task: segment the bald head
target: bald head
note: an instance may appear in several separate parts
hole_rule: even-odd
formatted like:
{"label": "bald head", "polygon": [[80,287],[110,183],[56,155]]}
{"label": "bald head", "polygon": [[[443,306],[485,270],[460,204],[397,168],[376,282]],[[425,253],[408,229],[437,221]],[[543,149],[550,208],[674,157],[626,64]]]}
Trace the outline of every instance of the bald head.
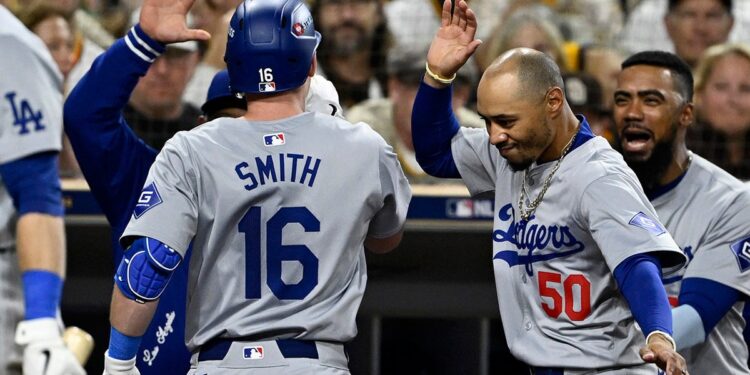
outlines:
{"label": "bald head", "polygon": [[565,88],[559,68],[555,62],[545,54],[536,50],[527,48],[517,48],[508,51],[497,58],[487,69],[482,77],[482,81],[488,82],[494,77],[501,75],[509,74],[517,78],[517,90],[516,94],[525,98],[537,101],[541,101],[549,89],[553,87]]}

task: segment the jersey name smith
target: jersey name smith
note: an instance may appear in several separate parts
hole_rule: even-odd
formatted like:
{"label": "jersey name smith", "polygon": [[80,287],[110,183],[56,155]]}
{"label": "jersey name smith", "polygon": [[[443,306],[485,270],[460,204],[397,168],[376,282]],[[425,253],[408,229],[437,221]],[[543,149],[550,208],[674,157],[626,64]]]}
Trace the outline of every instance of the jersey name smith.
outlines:
{"label": "jersey name smith", "polygon": [[253,190],[259,186],[268,183],[287,182],[294,182],[307,185],[309,187],[313,187],[321,163],[321,159],[301,154],[287,153],[288,154],[280,153],[276,155],[268,155],[264,158],[260,157],[256,157],[250,162],[244,161],[236,165],[234,169],[237,175],[245,183],[244,188],[249,191]]}

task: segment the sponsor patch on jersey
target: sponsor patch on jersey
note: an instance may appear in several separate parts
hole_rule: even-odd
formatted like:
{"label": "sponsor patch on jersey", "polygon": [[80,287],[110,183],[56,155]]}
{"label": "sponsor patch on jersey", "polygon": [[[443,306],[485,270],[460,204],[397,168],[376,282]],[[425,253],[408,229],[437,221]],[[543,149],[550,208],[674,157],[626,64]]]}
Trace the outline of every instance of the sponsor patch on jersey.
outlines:
{"label": "sponsor patch on jersey", "polygon": [[143,188],[136,205],[134,209],[134,216],[136,219],[140,218],[143,214],[152,208],[162,203],[162,199],[154,182]]}
{"label": "sponsor patch on jersey", "polygon": [[243,357],[246,359],[254,360],[263,359],[264,357],[264,350],[263,346],[249,346],[243,348]]}
{"label": "sponsor patch on jersey", "polygon": [[276,91],[276,87],[275,82],[260,82],[259,85],[259,91],[262,92],[272,92]]}
{"label": "sponsor patch on jersey", "polygon": [[285,143],[285,138],[284,133],[277,133],[273,134],[270,134],[264,135],[264,142],[265,146],[273,146],[284,145]]}
{"label": "sponsor patch on jersey", "polygon": [[629,222],[629,224],[646,230],[655,235],[660,235],[666,233],[666,231],[659,222],[649,217],[642,212],[638,212]]}
{"label": "sponsor patch on jersey", "polygon": [[739,268],[742,273],[750,269],[750,236],[734,243],[730,246],[737,259]]}

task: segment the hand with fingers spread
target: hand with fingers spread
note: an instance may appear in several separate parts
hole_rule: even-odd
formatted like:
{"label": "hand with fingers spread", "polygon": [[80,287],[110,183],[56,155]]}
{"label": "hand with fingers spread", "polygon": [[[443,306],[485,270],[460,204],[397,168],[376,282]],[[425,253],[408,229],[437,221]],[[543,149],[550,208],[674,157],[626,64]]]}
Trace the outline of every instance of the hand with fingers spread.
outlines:
{"label": "hand with fingers spread", "polygon": [[684,358],[676,352],[674,342],[664,334],[656,333],[648,337],[646,346],[640,349],[641,358],[648,363],[655,363],[660,369],[664,370],[665,375],[688,375],[687,366]]}
{"label": "hand with fingers spread", "polygon": [[[465,0],[461,0],[457,2],[451,14],[451,0],[445,0],[442,7],[441,26],[433,40],[428,53],[427,60],[428,68],[434,74],[449,80],[475,51],[482,42],[475,38],[477,23],[476,15],[468,6]],[[433,87],[442,87],[447,84],[432,78],[429,73],[424,80]]]}
{"label": "hand with fingers spread", "polygon": [[144,0],[141,10],[140,19],[140,25],[143,31],[153,39],[166,44],[192,40],[207,40],[211,37],[207,31],[198,29],[189,29],[187,25],[187,14],[195,0]]}

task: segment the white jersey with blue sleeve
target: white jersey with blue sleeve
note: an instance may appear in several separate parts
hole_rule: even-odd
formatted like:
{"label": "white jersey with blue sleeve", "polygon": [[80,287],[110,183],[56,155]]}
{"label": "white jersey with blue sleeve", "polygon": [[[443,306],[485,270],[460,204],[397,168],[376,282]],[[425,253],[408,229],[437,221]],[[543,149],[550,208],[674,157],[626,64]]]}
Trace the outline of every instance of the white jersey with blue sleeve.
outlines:
{"label": "white jersey with blue sleeve", "polygon": [[[679,268],[685,260],[675,243],[659,222],[636,177],[616,151],[601,137],[592,138],[569,152],[564,158],[541,202],[528,222],[520,218],[518,205],[523,172],[515,172],[489,141],[486,130],[462,128],[452,141],[452,154],[462,178],[473,195],[494,191],[496,212],[494,222],[492,258],[501,317],[508,346],[515,357],[535,367],[550,367],[581,370],[622,369],[630,374],[655,374],[656,366],[644,366],[638,352],[645,339],[616,283],[612,272],[623,260],[635,254],[648,253],[656,256],[667,273]],[[556,161],[529,166],[527,181],[528,199],[533,200],[539,193]]]}
{"label": "white jersey with blue sleeve", "polygon": [[395,155],[383,139],[368,127],[354,126],[342,119],[316,113],[304,113],[281,121],[252,122],[242,119],[219,119],[187,132],[178,133],[164,148],[153,165],[138,204],[123,237],[144,236],[155,238],[183,254],[192,240],[193,250],[189,273],[186,337],[189,349],[194,351],[211,339],[252,336],[259,338],[288,338],[342,342],[352,339],[356,333],[355,318],[366,284],[366,269],[363,243],[366,237],[384,238],[398,233],[403,227],[411,192]]}
{"label": "white jersey with blue sleeve", "polygon": [[742,316],[745,301],[750,295],[750,216],[750,190],[740,181],[698,155],[692,154],[692,161],[682,180],[672,189],[651,200],[661,220],[689,259],[689,263],[675,275],[663,280],[671,301],[676,304],[682,280],[689,278],[702,278],[723,284],[738,291],[743,296],[716,325],[704,342],[681,351],[687,362],[690,372],[696,374],[725,374],[729,375],[750,374],[748,367],[748,349],[742,335],[746,323]]}

